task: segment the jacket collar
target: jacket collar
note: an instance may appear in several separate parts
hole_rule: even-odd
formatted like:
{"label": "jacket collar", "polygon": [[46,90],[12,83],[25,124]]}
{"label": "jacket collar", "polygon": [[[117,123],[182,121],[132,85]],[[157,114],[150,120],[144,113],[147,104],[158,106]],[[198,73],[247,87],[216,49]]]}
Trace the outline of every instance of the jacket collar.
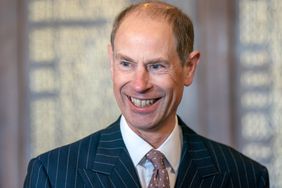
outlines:
{"label": "jacket collar", "polygon": [[217,175],[220,173],[217,166],[212,157],[210,151],[209,151],[205,142],[206,138],[201,137],[192,130],[178,117],[178,122],[182,129],[183,133],[183,146],[180,165],[178,170],[178,174],[176,182],[176,187],[195,187],[199,186],[201,181],[206,178]]}
{"label": "jacket collar", "polygon": [[95,187],[114,187],[112,186],[121,187],[140,187],[139,179],[134,166],[131,160],[128,152],[122,139],[120,128],[120,118],[107,128],[101,131],[99,141],[93,163],[89,167],[88,169],[81,169],[80,174],[82,175],[85,182],[92,187],[95,185]]}
{"label": "jacket collar", "polygon": [[[88,169],[79,170],[86,182],[90,185],[97,185],[101,182],[101,187],[111,187],[114,185],[117,187],[141,187],[136,170],[123,141],[120,130],[120,118],[117,121],[101,132],[96,154],[94,158],[94,161]],[[178,170],[178,174],[175,187],[197,187],[202,183],[203,179],[207,179],[210,177],[219,175],[220,173],[210,153],[204,140],[206,139],[198,135],[193,131],[178,117],[178,121],[183,131],[183,146],[180,165]]]}

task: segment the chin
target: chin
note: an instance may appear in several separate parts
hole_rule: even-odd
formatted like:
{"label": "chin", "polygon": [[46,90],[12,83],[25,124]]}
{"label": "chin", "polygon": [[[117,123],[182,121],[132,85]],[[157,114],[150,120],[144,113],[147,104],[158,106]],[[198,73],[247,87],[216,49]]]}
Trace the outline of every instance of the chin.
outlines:
{"label": "chin", "polygon": [[156,122],[150,121],[145,121],[144,119],[140,121],[132,120],[134,121],[130,121],[128,122],[132,128],[143,131],[150,131],[155,130],[158,126]]}

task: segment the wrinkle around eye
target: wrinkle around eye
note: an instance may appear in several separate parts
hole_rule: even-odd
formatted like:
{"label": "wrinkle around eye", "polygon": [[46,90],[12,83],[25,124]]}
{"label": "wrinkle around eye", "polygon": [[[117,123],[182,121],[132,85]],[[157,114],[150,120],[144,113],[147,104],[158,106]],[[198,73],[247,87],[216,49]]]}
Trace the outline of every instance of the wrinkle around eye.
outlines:
{"label": "wrinkle around eye", "polygon": [[149,67],[152,67],[150,68],[156,70],[161,69],[166,67],[161,64],[153,64]]}
{"label": "wrinkle around eye", "polygon": [[126,67],[130,66],[130,62],[122,60],[122,61],[119,62],[120,65]]}
{"label": "wrinkle around eye", "polygon": [[129,70],[133,68],[134,64],[129,61],[125,60],[120,60],[119,62],[118,60],[118,65],[120,69],[125,70]]}
{"label": "wrinkle around eye", "polygon": [[151,64],[147,66],[147,68],[150,72],[157,73],[157,74],[160,73],[164,73],[168,72],[168,66],[164,65],[160,63],[155,63],[157,64]]}

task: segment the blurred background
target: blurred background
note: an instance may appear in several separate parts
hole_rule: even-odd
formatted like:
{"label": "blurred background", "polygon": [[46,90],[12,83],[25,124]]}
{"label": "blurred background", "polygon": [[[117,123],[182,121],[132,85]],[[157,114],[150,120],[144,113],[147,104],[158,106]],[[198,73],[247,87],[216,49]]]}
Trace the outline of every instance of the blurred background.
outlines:
{"label": "blurred background", "polygon": [[[120,113],[114,100],[106,49],[109,39],[112,22],[116,14],[127,5],[136,1],[124,0],[0,0],[0,187],[7,188],[22,187],[28,162],[32,158],[41,153],[59,146],[70,143],[106,126],[117,118]],[[193,85],[185,90],[185,94],[178,113],[189,126],[202,135],[231,146],[267,166],[270,174],[271,188],[282,187],[282,49],[282,0],[239,0],[235,1],[217,0],[210,1],[202,0],[166,0],[179,7],[191,17],[195,26],[195,48],[201,51],[201,62],[197,71],[197,76]]]}

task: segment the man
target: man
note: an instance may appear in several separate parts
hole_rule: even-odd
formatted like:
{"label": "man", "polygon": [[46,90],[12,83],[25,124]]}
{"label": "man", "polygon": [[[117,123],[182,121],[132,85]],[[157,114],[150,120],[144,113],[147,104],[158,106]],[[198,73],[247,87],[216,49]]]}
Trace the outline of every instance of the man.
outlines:
{"label": "man", "polygon": [[30,162],[24,186],[29,187],[129,187],[217,187],[269,187],[268,173],[266,168],[229,147],[212,141],[198,135],[186,126],[176,114],[177,109],[182,97],[184,86],[189,86],[192,82],[196,67],[199,62],[200,55],[198,51],[193,51],[193,27],[189,18],[174,6],[156,1],[149,1],[130,6],[120,13],[115,20],[111,36],[111,43],[108,48],[108,53],[110,59],[114,93],[122,115],[118,120],[108,127],[72,144],[54,150],[41,155]]}

